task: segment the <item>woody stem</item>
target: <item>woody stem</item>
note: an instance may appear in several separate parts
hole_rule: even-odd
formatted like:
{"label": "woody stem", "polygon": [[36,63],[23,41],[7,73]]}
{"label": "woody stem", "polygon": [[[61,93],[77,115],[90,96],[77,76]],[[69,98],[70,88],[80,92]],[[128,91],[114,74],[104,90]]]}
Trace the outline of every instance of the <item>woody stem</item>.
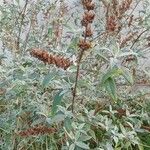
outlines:
{"label": "woody stem", "polygon": [[76,76],[75,85],[73,91],[73,95],[72,104],[71,108],[73,114],[74,111],[74,105],[76,94],[77,87],[78,79],[79,75],[80,67],[81,62],[84,51],[85,50],[82,50],[79,56],[79,59],[77,63],[77,71]]}

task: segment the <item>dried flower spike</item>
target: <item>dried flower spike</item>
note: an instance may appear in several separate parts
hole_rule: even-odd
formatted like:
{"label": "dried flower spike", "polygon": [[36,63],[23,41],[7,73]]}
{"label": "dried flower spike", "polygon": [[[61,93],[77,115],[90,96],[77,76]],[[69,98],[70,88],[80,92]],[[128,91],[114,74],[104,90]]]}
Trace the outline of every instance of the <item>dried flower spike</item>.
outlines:
{"label": "dried flower spike", "polygon": [[84,39],[80,39],[79,43],[78,44],[79,48],[84,51],[85,50],[89,49],[90,47],[91,49],[91,43],[88,39],[87,41],[87,38],[92,36],[93,34],[93,32],[91,28],[91,23],[93,22],[95,15],[94,11],[93,10],[95,6],[95,4],[91,1],[93,0],[82,0],[82,4],[85,10],[84,13],[83,17],[81,21],[81,25],[85,27],[85,31],[84,29],[82,36],[83,34]]}
{"label": "dried flower spike", "polygon": [[86,41],[83,39],[82,38],[79,42],[78,46],[81,48],[79,49],[86,50],[88,49],[91,48],[91,42],[87,41]]}
{"label": "dried flower spike", "polygon": [[106,30],[110,32],[116,31],[118,28],[118,24],[116,16],[109,16],[107,19]]}
{"label": "dried flower spike", "polygon": [[82,21],[81,22],[82,26],[85,26],[85,28],[88,24],[93,22],[95,15],[96,14],[92,11],[85,11],[83,17]]}
{"label": "dried flower spike", "polygon": [[93,2],[91,1],[93,0],[82,0],[82,5],[85,6],[89,3]]}
{"label": "dried flower spike", "polygon": [[89,11],[92,10],[94,10],[95,6],[95,4],[90,2],[89,2],[84,5],[82,6]]}
{"label": "dried flower spike", "polygon": [[120,48],[124,47],[127,43],[133,39],[136,34],[137,36],[137,32],[134,32],[129,34],[123,39],[122,40],[120,44]]}
{"label": "dried flower spike", "polygon": [[51,128],[44,126],[36,126],[38,127],[33,127],[28,129],[24,131],[21,131],[17,134],[23,137],[35,136],[38,135],[51,134],[56,132],[56,129],[55,128]]}
{"label": "dried flower spike", "polygon": [[119,5],[119,9],[120,17],[129,9],[132,2],[132,0],[124,0],[120,6]]}
{"label": "dried flower spike", "polygon": [[72,64],[70,60],[66,58],[63,57],[50,54],[46,51],[41,49],[32,49],[30,53],[31,55],[32,56],[37,58],[42,61],[46,64],[46,63],[50,64],[54,64],[58,67],[63,68],[65,70]]}
{"label": "dried flower spike", "polygon": [[91,28],[91,24],[88,24],[84,32],[83,31],[83,36],[86,37],[91,37],[93,34],[93,32]]}

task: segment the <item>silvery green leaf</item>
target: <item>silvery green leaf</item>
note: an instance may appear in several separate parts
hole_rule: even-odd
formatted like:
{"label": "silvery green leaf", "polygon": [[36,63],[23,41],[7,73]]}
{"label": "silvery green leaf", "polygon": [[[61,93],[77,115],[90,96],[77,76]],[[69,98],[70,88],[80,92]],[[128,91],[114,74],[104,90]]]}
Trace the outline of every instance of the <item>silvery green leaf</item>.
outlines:
{"label": "silvery green leaf", "polygon": [[53,101],[52,110],[52,115],[55,115],[56,111],[57,113],[58,105],[62,104],[61,103],[61,101],[63,97],[64,93],[62,95],[63,90],[60,90],[55,96]]}
{"label": "silvery green leaf", "polygon": [[80,141],[87,141],[91,139],[93,137],[86,135],[81,135],[79,138]]}
{"label": "silvery green leaf", "polygon": [[110,58],[110,65],[112,69],[114,67],[117,66],[118,62],[118,58],[117,60],[114,56],[113,58]]}
{"label": "silvery green leaf", "polygon": [[66,116],[62,114],[58,114],[54,116],[51,121],[53,123],[59,123],[63,121],[64,121],[65,117]]}
{"label": "silvery green leaf", "polygon": [[49,124],[52,124],[52,119],[50,118],[46,118],[46,122]]}
{"label": "silvery green leaf", "polygon": [[112,78],[119,76],[122,74],[122,69],[121,69],[117,67],[112,67],[114,68],[109,68],[105,74],[103,74],[101,81],[103,85],[107,79],[111,77]]}
{"label": "silvery green leaf", "polygon": [[65,127],[67,131],[71,131],[72,127],[72,120],[68,117],[66,117],[64,121],[64,127]]}
{"label": "silvery green leaf", "polygon": [[45,88],[55,77],[56,76],[54,72],[49,72],[44,78],[42,84]]}
{"label": "silvery green leaf", "polygon": [[113,138],[116,144],[117,144],[119,140],[118,137],[114,136]]}
{"label": "silvery green leaf", "polygon": [[106,90],[113,100],[114,100],[116,103],[117,99],[116,86],[114,80],[112,78],[108,78],[105,82],[105,86],[104,84]]}
{"label": "silvery green leaf", "polygon": [[78,126],[78,129],[82,129],[85,125],[85,123],[81,124]]}
{"label": "silvery green leaf", "polygon": [[77,141],[79,138],[81,134],[80,131],[76,131],[75,137],[75,141]]}
{"label": "silvery green leaf", "polygon": [[121,57],[133,55],[137,57],[138,55],[139,54],[134,52],[130,51],[132,52],[125,52],[117,56],[120,57]]}
{"label": "silvery green leaf", "polygon": [[91,135],[94,140],[96,140],[96,136],[94,131],[93,130],[89,130],[89,134]]}
{"label": "silvery green leaf", "polygon": [[107,142],[106,147],[107,150],[114,150],[112,146],[113,145]]}
{"label": "silvery green leaf", "polygon": [[120,124],[120,128],[123,134],[126,135],[126,130],[122,124]]}
{"label": "silvery green leaf", "polygon": [[91,149],[88,147],[90,146],[86,144],[83,142],[79,141],[75,143],[77,146],[83,149]]}
{"label": "silvery green leaf", "polygon": [[75,148],[75,144],[74,143],[69,146],[69,150],[74,150]]}
{"label": "silvery green leaf", "polygon": [[124,68],[122,68],[122,74],[125,79],[126,79],[132,86],[134,82],[133,77],[129,70],[130,69]]}

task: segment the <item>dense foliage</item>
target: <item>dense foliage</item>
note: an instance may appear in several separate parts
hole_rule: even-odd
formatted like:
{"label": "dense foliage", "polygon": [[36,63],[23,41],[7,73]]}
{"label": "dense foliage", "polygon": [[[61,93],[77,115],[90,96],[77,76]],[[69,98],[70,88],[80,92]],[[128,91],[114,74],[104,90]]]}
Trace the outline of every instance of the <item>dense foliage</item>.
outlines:
{"label": "dense foliage", "polygon": [[83,150],[87,149],[94,150],[150,150],[150,75],[149,66],[150,60],[148,56],[150,51],[150,0],[80,0],[76,1],[56,0],[4,0],[0,7],[0,150]]}

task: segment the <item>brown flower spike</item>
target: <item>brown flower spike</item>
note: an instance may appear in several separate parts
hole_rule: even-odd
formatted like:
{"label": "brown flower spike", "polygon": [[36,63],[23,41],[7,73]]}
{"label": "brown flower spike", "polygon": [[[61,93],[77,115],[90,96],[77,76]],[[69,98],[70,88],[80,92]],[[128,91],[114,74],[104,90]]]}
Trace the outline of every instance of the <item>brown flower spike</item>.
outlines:
{"label": "brown flower spike", "polygon": [[[121,0],[123,1],[116,0],[112,0],[112,1],[105,5],[107,11],[106,14],[106,30],[111,33],[111,32],[115,32],[120,30],[122,26],[121,26],[120,22],[122,21],[120,21],[125,15],[126,11],[130,8],[133,1],[134,0]],[[129,26],[131,25],[132,21],[133,18],[131,18],[129,22]]]}
{"label": "brown flower spike", "polygon": [[56,132],[56,129],[54,128],[52,128],[44,126],[36,126],[38,127],[33,127],[26,130],[22,131],[19,132],[18,135],[24,137],[34,136],[47,134],[51,134]]}
{"label": "brown flower spike", "polygon": [[36,49],[32,49],[30,53],[31,55],[32,56],[37,58],[42,61],[46,64],[52,64],[56,65],[56,66],[64,69],[65,70],[73,63],[68,59],[60,56],[52,55],[54,54],[49,54],[46,50],[38,49],[34,48]]}
{"label": "brown flower spike", "polygon": [[92,3],[92,0],[82,0],[82,4],[85,10],[86,9],[89,11],[94,9],[95,5],[96,4]]}
{"label": "brown flower spike", "polygon": [[91,28],[91,24],[88,24],[84,32],[83,31],[83,36],[86,37],[91,37],[93,34],[93,32]]}
{"label": "brown flower spike", "polygon": [[107,18],[106,29],[107,30],[110,32],[112,32],[118,29],[118,24],[116,16],[110,16]]}
{"label": "brown flower spike", "polygon": [[86,50],[90,48],[91,48],[91,42],[87,41],[81,39],[78,44],[78,46],[81,48],[79,49]]}
{"label": "brown flower spike", "polygon": [[120,6],[119,5],[119,10],[120,16],[121,18],[122,14],[123,14],[130,8],[132,1],[132,0],[124,0]]}
{"label": "brown flower spike", "polygon": [[95,14],[93,10],[94,10],[95,6],[95,4],[91,1],[93,0],[82,0],[82,4],[85,11],[84,12],[83,17],[81,21],[81,25],[86,28],[85,29],[83,32],[83,36],[84,38],[79,40],[79,41],[78,45],[80,49],[84,51],[85,50],[89,50],[87,49],[91,48],[91,42],[88,40],[86,39],[92,36],[93,34],[93,32],[91,28],[92,28],[91,25],[92,24],[95,17]]}
{"label": "brown flower spike", "polygon": [[95,13],[91,10],[89,11],[85,11],[83,17],[83,18],[81,22],[82,26],[88,27],[87,26],[88,24],[93,22],[95,15]]}

